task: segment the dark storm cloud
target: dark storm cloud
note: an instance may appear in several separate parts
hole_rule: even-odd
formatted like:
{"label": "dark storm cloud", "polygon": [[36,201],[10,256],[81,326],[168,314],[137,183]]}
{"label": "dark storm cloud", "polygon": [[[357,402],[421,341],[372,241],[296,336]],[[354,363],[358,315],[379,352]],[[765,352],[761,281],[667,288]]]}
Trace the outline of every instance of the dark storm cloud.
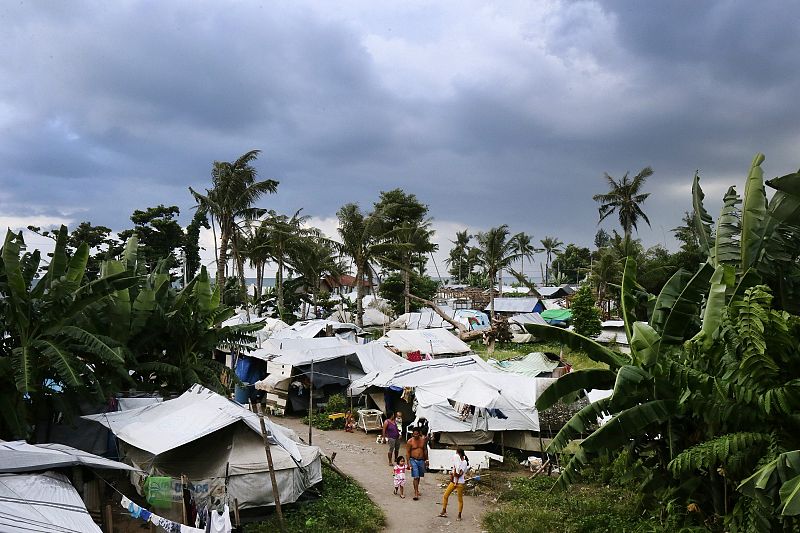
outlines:
{"label": "dark storm cloud", "polygon": [[603,171],[618,176],[652,164],[656,172],[647,185],[653,194],[645,206],[654,229],[640,228],[647,244],[659,243],[689,205],[688,188],[694,170],[700,168],[713,204],[724,184],[740,182],[755,151],[767,152],[767,174],[779,174],[797,167],[800,42],[794,28],[800,9],[795,3],[664,3],[596,2],[464,4],[443,2],[434,6],[343,3],[336,8],[300,3],[134,2],[56,3],[3,5],[0,17],[7,29],[0,39],[0,114],[1,216],[20,215],[32,210],[124,228],[132,210],[162,203],[179,205],[188,219],[192,202],[186,187],[208,187],[212,160],[231,160],[252,147],[264,150],[257,166],[262,176],[280,180],[279,194],[264,200],[268,207],[330,218],[345,201],[374,202],[379,191],[402,186],[430,205],[436,219],[479,229],[503,223],[537,236],[557,235],[564,241],[592,242],[598,211],[590,196],[604,190]]}

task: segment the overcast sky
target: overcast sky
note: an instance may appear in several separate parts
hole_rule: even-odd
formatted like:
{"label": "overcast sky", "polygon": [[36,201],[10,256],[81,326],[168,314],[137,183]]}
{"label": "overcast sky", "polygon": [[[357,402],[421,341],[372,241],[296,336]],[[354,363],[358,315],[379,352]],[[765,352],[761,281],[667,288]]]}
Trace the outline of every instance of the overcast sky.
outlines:
{"label": "overcast sky", "polygon": [[89,221],[119,229],[129,228],[131,211],[162,203],[181,207],[183,225],[191,218],[189,187],[207,188],[213,160],[232,160],[253,147],[263,151],[257,165],[261,177],[280,180],[278,192],[261,205],[288,213],[302,207],[328,233],[335,232],[335,210],[350,200],[369,207],[381,191],[401,186],[431,207],[444,257],[455,230],[466,228],[476,231],[504,223],[537,239],[553,234],[564,241],[590,244],[597,229],[597,207],[591,195],[605,191],[603,172],[616,176],[651,165],[655,172],[645,189],[653,194],[644,205],[653,227],[639,226],[645,244],[674,244],[670,232],[690,205],[690,179],[697,168],[714,213],[726,186],[741,183],[755,152],[765,152],[767,177],[785,174],[800,167],[800,39],[797,32],[800,2],[781,2],[496,2],[238,2],[196,1],[3,2],[0,6],[0,225],[18,227]]}

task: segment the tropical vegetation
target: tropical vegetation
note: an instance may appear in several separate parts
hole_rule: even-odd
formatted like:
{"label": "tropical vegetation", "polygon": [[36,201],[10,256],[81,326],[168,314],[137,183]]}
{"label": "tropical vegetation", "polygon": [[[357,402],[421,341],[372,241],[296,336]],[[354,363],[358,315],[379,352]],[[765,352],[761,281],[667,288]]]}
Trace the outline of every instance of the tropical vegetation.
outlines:
{"label": "tropical vegetation", "polygon": [[[613,394],[580,410],[555,437],[547,452],[563,453],[572,439],[585,436],[558,478],[561,488],[577,481],[581,470],[596,459],[622,454],[647,503],[684,527],[697,526],[720,531],[790,531],[800,527],[800,446],[797,415],[800,400],[800,317],[795,316],[800,229],[800,174],[794,173],[765,182],[776,191],[768,202],[761,165],[765,156],[756,155],[745,182],[743,198],[731,187],[726,194],[720,215],[715,224],[705,209],[698,175],[693,183],[693,224],[707,259],[694,273],[680,268],[654,297],[638,282],[636,259],[627,257],[621,283],[621,311],[632,354],[614,352],[577,333],[543,326],[528,326],[533,333],[580,347],[591,357],[608,364],[609,368],[571,372],[543,393],[536,405],[541,410],[585,388],[612,388]],[[600,416],[610,417],[604,424],[597,426]]]}

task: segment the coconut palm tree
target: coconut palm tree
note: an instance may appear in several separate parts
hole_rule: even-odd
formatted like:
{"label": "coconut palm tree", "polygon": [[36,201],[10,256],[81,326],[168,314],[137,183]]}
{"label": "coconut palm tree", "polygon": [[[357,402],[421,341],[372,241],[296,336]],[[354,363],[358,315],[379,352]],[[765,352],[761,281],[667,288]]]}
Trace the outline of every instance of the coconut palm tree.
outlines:
{"label": "coconut palm tree", "polygon": [[494,319],[494,289],[496,285],[498,272],[502,269],[507,268],[520,257],[514,242],[515,236],[510,238],[509,226],[505,224],[477,234],[479,255],[481,262],[487,273],[490,281],[490,310],[491,318]]}
{"label": "coconut palm tree", "polygon": [[332,242],[323,238],[305,238],[289,250],[289,259],[294,268],[305,281],[306,291],[311,294],[312,299],[311,303],[314,311],[315,317],[319,317],[318,306],[318,297],[321,290],[321,281],[326,276],[338,277],[344,272],[344,266]]}
{"label": "coconut palm tree", "polygon": [[548,236],[541,240],[542,248],[546,254],[545,273],[545,278],[542,283],[546,284],[549,283],[550,277],[550,267],[553,255],[561,251],[564,243],[557,238]]}
{"label": "coconut palm tree", "polygon": [[215,220],[220,229],[220,237],[217,260],[216,282],[220,287],[224,286],[225,275],[229,246],[240,264],[237,232],[237,221],[244,219],[252,220],[257,218],[265,211],[253,207],[257,200],[265,194],[271,194],[276,192],[278,184],[275,180],[256,181],[257,171],[252,165],[261,150],[251,150],[232,162],[215,161],[212,168],[212,189],[206,189],[206,194],[199,193],[189,188],[200,209],[211,215],[213,224]]}
{"label": "coconut palm tree", "polygon": [[649,219],[641,208],[641,204],[647,199],[650,193],[644,193],[640,192],[648,177],[653,174],[652,168],[648,166],[639,171],[639,173],[630,180],[628,172],[618,181],[606,172],[604,176],[609,186],[609,193],[593,195],[593,199],[600,204],[599,210],[600,222],[616,211],[627,243],[630,241],[632,230],[637,229],[637,224],[640,218],[650,225]]}
{"label": "coconut palm tree", "polygon": [[521,273],[524,277],[524,260],[527,258],[532,261],[535,252],[540,251],[534,247],[532,243],[532,237],[522,232],[521,232],[514,236],[512,240],[514,244],[516,252],[519,254],[521,262]]}
{"label": "coconut palm tree", "polygon": [[463,267],[469,248],[469,243],[472,237],[466,229],[462,231],[456,232],[456,239],[450,242],[455,245],[451,252],[451,258],[445,261],[450,265],[457,260],[458,268],[458,281],[462,282],[465,277],[463,274]]}

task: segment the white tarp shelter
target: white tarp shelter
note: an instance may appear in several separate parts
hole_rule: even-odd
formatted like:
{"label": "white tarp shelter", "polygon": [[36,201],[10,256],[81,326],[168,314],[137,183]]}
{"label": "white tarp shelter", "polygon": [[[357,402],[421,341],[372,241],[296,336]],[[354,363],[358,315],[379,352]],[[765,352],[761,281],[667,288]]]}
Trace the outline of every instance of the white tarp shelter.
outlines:
{"label": "white tarp shelter", "polygon": [[[428,418],[430,430],[452,433],[478,431],[539,430],[539,420],[535,405],[536,400],[543,391],[554,380],[546,380],[499,372],[467,371],[433,380],[416,386],[415,393],[418,404],[417,416]],[[466,414],[456,407],[473,406],[472,412]],[[451,405],[450,401],[454,402],[456,406]]]}
{"label": "white tarp shelter", "polygon": [[316,337],[325,336],[327,328],[330,326],[335,334],[342,338],[355,341],[357,335],[363,332],[356,324],[339,322],[328,320],[315,319],[309,320],[299,321],[293,324],[273,333],[270,338],[278,340],[287,339],[308,339]]}
{"label": "white tarp shelter", "polygon": [[12,473],[38,471],[71,466],[83,466],[92,468],[126,470],[135,470],[126,464],[108,459],[63,444],[49,443],[31,445],[24,441],[0,441],[0,473]]}
{"label": "white tarp shelter", "polygon": [[525,325],[530,324],[549,325],[547,321],[537,312],[532,312],[530,313],[523,313],[512,316],[508,318],[509,328],[512,334],[512,342],[519,343],[533,342],[535,339],[534,335],[527,332]]}
{"label": "white tarp shelter", "polygon": [[377,387],[381,388],[396,387],[402,388],[409,387],[414,387],[441,377],[452,376],[458,373],[471,370],[496,371],[477,355],[463,356],[415,362],[405,361],[395,366],[379,371],[369,373],[351,384],[351,395],[358,394],[369,387]]}
{"label": "white tarp shelter", "polygon": [[[417,312],[412,312],[401,315],[389,325],[391,329],[398,329],[415,330],[420,329],[443,328],[451,330],[455,327],[432,309],[428,308],[424,308]],[[439,306],[442,312],[451,319],[461,324],[468,330],[488,329],[490,326],[489,317],[483,312],[469,309],[457,310],[453,309],[448,306]]]}
{"label": "white tarp shelter", "polygon": [[[375,307],[364,307],[362,317],[362,323],[364,327],[369,327],[386,326],[392,322],[391,318]],[[337,321],[347,323],[355,323],[356,319],[356,310],[345,310],[341,305],[330,315],[329,320]]]}
{"label": "white tarp shelter", "polygon": [[414,330],[391,330],[375,342],[387,345],[404,354],[409,352],[418,351],[424,354],[437,355],[456,355],[469,353],[471,349],[467,344],[445,329],[441,328]]}
{"label": "white tarp shelter", "polygon": [[[242,406],[196,384],[178,398],[141,408],[84,417],[102,424],[112,430],[127,446],[127,456],[134,466],[152,475],[172,476],[179,479],[181,474],[186,474],[192,483],[195,498],[201,500],[224,495],[227,475],[227,493],[230,500],[237,498],[241,509],[273,504],[271,489],[258,416]],[[300,443],[294,432],[265,418],[281,500],[288,503],[296,501],[305,490],[321,480],[320,449]]]}
{"label": "white tarp shelter", "polygon": [[16,474],[0,474],[0,532],[87,533],[102,533],[101,528],[95,524],[79,494],[64,474],[49,471],[42,473]]}
{"label": "white tarp shelter", "polygon": [[[537,306],[539,303],[539,299],[534,297],[522,297],[500,298],[494,298],[494,311],[500,313],[514,313],[518,314],[523,313],[531,313],[535,311]],[[492,303],[491,302],[485,307],[484,311],[490,311]]]}

